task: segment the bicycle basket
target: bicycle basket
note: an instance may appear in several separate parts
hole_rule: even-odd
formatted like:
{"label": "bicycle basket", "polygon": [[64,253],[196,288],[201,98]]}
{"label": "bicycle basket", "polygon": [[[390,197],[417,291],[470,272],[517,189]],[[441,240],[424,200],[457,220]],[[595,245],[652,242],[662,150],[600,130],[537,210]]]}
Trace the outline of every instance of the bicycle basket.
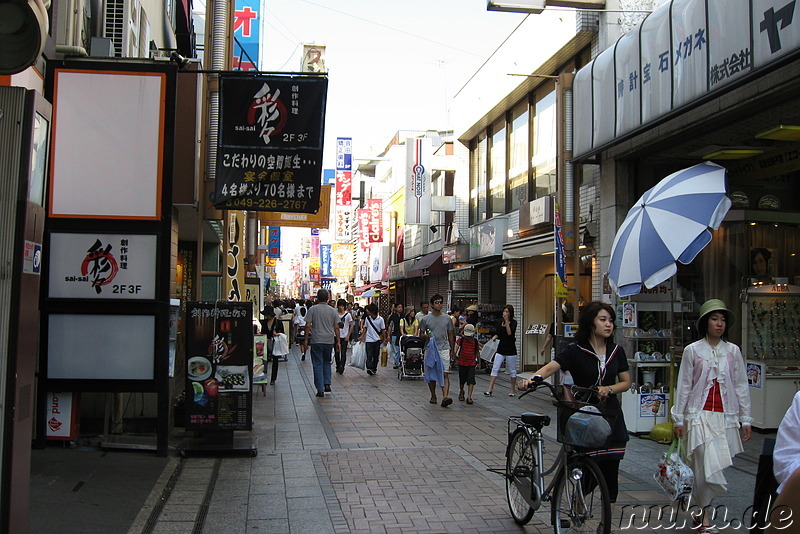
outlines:
{"label": "bicycle basket", "polygon": [[597,449],[607,447],[612,431],[612,425],[615,418],[606,412],[604,404],[595,405],[584,402],[557,402],[557,442],[583,448]]}

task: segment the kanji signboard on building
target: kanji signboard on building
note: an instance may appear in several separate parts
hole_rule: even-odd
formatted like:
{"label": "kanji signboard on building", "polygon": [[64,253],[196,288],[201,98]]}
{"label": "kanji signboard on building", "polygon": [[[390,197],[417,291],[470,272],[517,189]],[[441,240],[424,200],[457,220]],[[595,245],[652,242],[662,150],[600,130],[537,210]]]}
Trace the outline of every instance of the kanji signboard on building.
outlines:
{"label": "kanji signboard on building", "polygon": [[320,76],[274,76],[229,74],[220,78],[220,118],[214,206],[220,209],[240,209],[252,211],[315,213],[319,210],[322,169],[322,157],[327,86],[327,78]]}

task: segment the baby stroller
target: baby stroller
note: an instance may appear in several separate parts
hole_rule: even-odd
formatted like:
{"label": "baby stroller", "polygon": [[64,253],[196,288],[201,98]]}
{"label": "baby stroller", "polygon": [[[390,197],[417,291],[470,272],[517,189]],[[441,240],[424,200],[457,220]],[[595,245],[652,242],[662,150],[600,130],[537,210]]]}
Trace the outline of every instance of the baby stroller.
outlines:
{"label": "baby stroller", "polygon": [[403,336],[400,340],[400,365],[398,371],[398,378],[401,380],[405,378],[423,378],[424,374],[424,354],[425,344],[422,338],[415,336]]}

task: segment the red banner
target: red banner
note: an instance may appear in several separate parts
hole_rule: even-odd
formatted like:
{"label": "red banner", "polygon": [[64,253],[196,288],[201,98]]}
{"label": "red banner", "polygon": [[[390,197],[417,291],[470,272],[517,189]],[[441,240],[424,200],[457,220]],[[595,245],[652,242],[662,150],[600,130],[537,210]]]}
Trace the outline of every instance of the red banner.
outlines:
{"label": "red banner", "polygon": [[336,206],[349,206],[352,202],[352,171],[337,170],[335,174],[336,182]]}
{"label": "red banner", "polygon": [[367,203],[370,214],[369,237],[369,243],[383,243],[383,224],[382,199],[369,199]]}
{"label": "red banner", "polygon": [[358,240],[362,250],[368,250],[370,242],[370,229],[371,215],[370,217],[371,209],[357,209],[358,225]]}

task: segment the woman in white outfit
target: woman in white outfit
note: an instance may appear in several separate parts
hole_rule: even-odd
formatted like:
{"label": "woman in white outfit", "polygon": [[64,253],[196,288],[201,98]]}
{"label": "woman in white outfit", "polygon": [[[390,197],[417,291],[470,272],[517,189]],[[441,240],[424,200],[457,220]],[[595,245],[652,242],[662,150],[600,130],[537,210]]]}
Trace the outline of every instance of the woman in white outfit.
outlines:
{"label": "woman in white outfit", "polygon": [[[726,491],[726,481],[723,470],[732,464],[732,457],[743,451],[742,442],[751,439],[751,423],[750,400],[744,361],[739,347],[727,341],[728,328],[734,323],[734,315],[720,299],[710,299],[701,306],[697,331],[705,336],[685,348],[679,371],[675,402],[672,411],[675,437],[686,438],[686,449],[690,465],[694,472],[693,504],[704,509],[702,520],[695,520],[698,534],[715,533],[716,529],[711,524],[712,509],[710,505],[715,496]],[[741,440],[739,433],[740,425],[742,432]]]}

